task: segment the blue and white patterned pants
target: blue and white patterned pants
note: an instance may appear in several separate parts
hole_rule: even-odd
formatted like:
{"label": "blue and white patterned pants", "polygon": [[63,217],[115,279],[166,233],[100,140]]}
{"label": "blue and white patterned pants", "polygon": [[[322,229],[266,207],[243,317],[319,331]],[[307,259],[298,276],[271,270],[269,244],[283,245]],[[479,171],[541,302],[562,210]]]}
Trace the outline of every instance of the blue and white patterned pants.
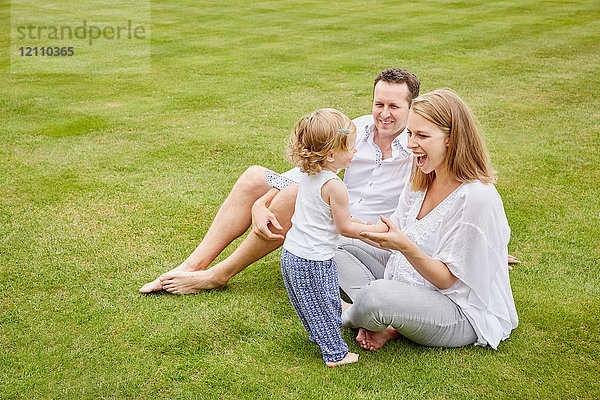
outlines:
{"label": "blue and white patterned pants", "polygon": [[348,354],[348,346],[342,338],[340,330],[341,324],[341,307],[337,266],[334,260],[318,261],[309,260],[296,256],[283,248],[281,259],[281,269],[283,278],[289,297],[294,308],[309,335],[309,339],[320,346],[324,362],[336,362],[341,360]]}

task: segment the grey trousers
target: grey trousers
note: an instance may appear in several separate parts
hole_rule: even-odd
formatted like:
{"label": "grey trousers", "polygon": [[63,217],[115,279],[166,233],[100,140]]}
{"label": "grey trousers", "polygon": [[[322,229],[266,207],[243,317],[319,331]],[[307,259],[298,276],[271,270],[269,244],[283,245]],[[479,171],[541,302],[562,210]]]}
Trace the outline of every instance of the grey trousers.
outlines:
{"label": "grey trousers", "polygon": [[442,293],[423,287],[409,285],[402,282],[382,279],[385,265],[392,253],[373,247],[359,240],[342,238],[335,256],[335,260],[339,269],[340,288],[352,299],[353,303],[342,315],[343,326],[354,328],[364,328],[371,331],[380,331],[392,326],[402,335],[419,344],[436,347],[458,347],[475,343],[477,337],[471,325],[460,308]]}

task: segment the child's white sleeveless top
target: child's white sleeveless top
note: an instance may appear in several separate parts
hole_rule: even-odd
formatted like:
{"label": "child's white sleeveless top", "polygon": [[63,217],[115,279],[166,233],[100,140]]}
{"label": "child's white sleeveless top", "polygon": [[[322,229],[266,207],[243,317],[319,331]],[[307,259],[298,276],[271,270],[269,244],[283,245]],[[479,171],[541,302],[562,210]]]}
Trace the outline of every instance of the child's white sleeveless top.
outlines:
{"label": "child's white sleeveless top", "polygon": [[311,260],[323,261],[333,258],[340,236],[335,227],[330,206],[321,198],[321,189],[324,184],[332,179],[342,180],[336,174],[330,171],[325,170],[320,173],[309,175],[303,173],[299,183],[299,189],[295,206],[295,212],[291,220],[292,226],[286,236],[283,246],[286,250],[299,257]]}

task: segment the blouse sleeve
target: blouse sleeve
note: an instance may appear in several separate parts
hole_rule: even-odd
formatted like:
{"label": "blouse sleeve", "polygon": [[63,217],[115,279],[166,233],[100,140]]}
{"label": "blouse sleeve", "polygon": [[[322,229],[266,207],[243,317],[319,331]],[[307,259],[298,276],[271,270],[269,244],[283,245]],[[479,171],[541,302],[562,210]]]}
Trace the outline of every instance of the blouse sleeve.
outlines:
{"label": "blouse sleeve", "polygon": [[442,239],[433,257],[445,263],[449,269],[458,279],[452,287],[441,291],[458,304],[466,313],[479,337],[478,344],[488,344],[495,348],[499,342],[507,337],[510,332],[518,323],[508,275],[507,259],[508,253],[507,247],[510,236],[510,231],[501,200],[493,185],[488,190],[482,193],[468,193],[466,199],[445,227]]}
{"label": "blouse sleeve", "polygon": [[481,302],[488,305],[490,298],[490,289],[491,283],[499,268],[507,268],[507,248],[499,232],[487,231],[476,225],[466,222],[460,222],[451,230],[446,232],[445,237],[437,251],[433,257],[445,263],[453,274],[471,289]]}

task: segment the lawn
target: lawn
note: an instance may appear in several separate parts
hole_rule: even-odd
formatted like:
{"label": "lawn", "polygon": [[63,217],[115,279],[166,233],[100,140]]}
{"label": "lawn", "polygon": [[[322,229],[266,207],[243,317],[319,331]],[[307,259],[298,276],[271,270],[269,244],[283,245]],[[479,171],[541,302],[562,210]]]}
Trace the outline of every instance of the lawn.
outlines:
{"label": "lawn", "polygon": [[[151,1],[151,54],[146,72],[11,73],[9,3],[0,3],[0,345],[0,399],[158,398],[183,399],[289,398],[391,399],[396,398],[600,398],[600,80],[600,1],[333,1],[173,1]],[[473,108],[485,132],[512,232],[509,250],[523,261],[510,274],[520,325],[496,351],[487,348],[433,349],[399,340],[373,353],[358,348],[351,330],[343,328],[343,337],[362,358],[358,364],[329,370],[323,365],[318,347],[310,343],[288,299],[279,271],[279,251],[256,263],[231,280],[227,289],[189,296],[139,295],[138,287],[184,260],[203,236],[219,206],[239,175],[255,163],[280,171],[289,168],[284,149],[285,138],[298,117],[319,107],[335,107],[352,117],[370,113],[372,82],[378,71],[391,66],[405,67],[420,76],[423,93],[439,87],[451,87]]]}

